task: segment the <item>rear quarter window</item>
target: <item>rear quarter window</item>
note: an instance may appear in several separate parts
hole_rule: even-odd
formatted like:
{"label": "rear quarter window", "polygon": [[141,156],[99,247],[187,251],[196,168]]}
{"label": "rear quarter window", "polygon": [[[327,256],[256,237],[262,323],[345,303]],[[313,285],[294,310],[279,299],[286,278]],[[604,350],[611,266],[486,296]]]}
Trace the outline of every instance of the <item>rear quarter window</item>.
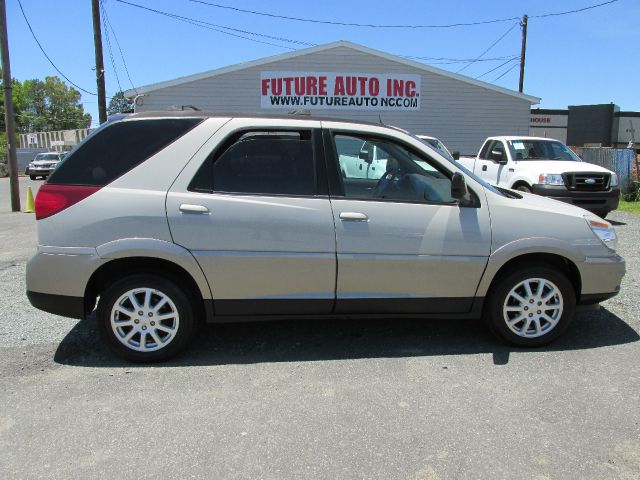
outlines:
{"label": "rear quarter window", "polygon": [[53,184],[104,186],[137,166],[182,136],[203,120],[199,118],[189,118],[187,119],[167,119],[122,121],[114,123],[86,139],[77,149],[69,154],[50,177],[48,183]]}

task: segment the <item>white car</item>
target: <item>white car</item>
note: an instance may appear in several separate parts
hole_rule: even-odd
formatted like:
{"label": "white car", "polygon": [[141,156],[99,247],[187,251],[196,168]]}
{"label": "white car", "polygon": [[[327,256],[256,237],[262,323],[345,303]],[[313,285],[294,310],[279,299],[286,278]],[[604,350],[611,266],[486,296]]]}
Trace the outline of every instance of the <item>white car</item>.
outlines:
{"label": "white car", "polygon": [[45,179],[52,173],[65,156],[65,153],[61,152],[46,152],[37,154],[32,162],[31,161],[25,170],[25,174],[29,175],[32,181],[39,177]]}

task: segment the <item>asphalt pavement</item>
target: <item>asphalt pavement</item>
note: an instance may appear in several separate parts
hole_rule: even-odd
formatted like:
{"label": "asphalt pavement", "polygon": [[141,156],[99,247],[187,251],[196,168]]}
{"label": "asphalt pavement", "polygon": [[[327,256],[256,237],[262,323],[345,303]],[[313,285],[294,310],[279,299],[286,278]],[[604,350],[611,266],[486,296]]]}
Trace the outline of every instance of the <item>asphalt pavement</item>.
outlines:
{"label": "asphalt pavement", "polygon": [[[562,338],[546,348],[528,350],[509,347],[494,339],[479,321],[372,320],[296,321],[206,326],[187,353],[166,364],[147,366],[130,365],[113,357],[99,342],[92,319],[77,321],[40,312],[30,306],[24,293],[24,267],[36,244],[34,214],[9,213],[7,179],[0,179],[0,478],[89,478],[360,479],[624,479],[640,479],[640,294],[640,217],[618,211],[610,215],[620,236],[619,252],[626,258],[628,271],[620,295],[604,303],[602,310],[580,314]],[[23,203],[25,186],[38,187],[42,182],[21,178]]]}

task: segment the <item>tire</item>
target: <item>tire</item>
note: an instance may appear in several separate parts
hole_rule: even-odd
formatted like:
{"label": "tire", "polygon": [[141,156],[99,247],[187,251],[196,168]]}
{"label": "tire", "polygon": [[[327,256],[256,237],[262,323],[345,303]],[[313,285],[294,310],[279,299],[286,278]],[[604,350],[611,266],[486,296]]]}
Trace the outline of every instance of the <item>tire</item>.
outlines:
{"label": "tire", "polygon": [[[575,314],[576,297],[573,285],[565,275],[556,268],[544,265],[538,266],[528,265],[506,274],[494,284],[485,309],[485,318],[491,330],[499,337],[514,345],[528,347],[535,347],[549,343],[563,333],[569,325]],[[537,296],[541,281],[544,282],[542,293]],[[543,301],[549,308],[537,310]],[[527,283],[533,295],[528,295],[525,287]],[[519,300],[515,296],[525,299],[526,303]],[[513,321],[523,316],[520,321]],[[510,326],[509,321],[514,322]]]}
{"label": "tire", "polygon": [[33,175],[29,175],[30,179],[32,180],[36,180],[37,176]]}
{"label": "tire", "polygon": [[526,185],[519,185],[519,186],[515,188],[515,190],[520,191],[527,193],[532,193],[532,191],[530,187]]}
{"label": "tire", "polygon": [[[167,360],[182,351],[192,338],[196,326],[195,309],[189,298],[182,289],[172,282],[156,275],[136,274],[124,278],[114,283],[101,294],[96,313],[98,331],[102,339],[112,352],[128,361],[140,363],[155,362]],[[144,306],[148,302],[149,307]]]}

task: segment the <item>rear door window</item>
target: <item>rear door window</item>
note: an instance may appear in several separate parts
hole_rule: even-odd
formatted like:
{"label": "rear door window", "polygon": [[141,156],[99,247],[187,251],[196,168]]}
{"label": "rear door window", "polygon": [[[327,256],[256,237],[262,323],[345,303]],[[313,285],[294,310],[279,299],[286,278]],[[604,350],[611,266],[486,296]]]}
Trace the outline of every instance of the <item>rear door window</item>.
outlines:
{"label": "rear door window", "polygon": [[55,184],[104,186],[137,166],[182,136],[203,120],[199,118],[181,118],[179,119],[164,119],[121,121],[108,125],[102,130],[86,138],[80,146],[65,157],[63,161],[50,177],[48,183]]}
{"label": "rear door window", "polygon": [[189,187],[191,191],[211,193],[232,193],[301,196],[315,195],[317,191],[312,131],[308,130],[298,131],[261,131],[245,131],[235,135],[225,143],[222,148],[205,161]]}

